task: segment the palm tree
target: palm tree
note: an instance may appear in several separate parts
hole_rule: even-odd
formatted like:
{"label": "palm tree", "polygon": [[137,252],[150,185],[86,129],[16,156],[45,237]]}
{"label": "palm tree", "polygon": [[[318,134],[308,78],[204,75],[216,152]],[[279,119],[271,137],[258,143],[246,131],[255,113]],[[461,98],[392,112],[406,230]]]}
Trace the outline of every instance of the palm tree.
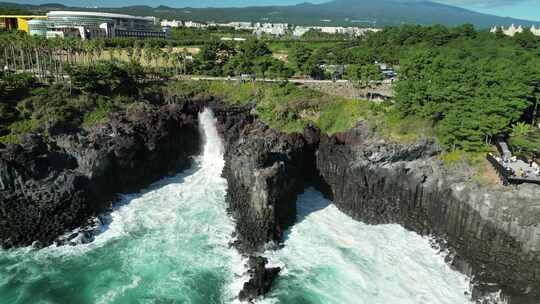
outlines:
{"label": "palm tree", "polygon": [[145,44],[143,47],[143,53],[145,64],[145,65],[150,66],[152,57],[151,48],[149,44]]}

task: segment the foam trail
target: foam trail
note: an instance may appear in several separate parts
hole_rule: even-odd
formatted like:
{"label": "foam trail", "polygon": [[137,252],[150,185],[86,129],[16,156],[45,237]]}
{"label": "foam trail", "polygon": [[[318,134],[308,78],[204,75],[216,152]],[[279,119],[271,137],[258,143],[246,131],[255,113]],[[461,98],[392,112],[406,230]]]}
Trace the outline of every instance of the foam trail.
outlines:
{"label": "foam trail", "polygon": [[206,110],[199,115],[200,128],[205,138],[202,154],[195,159],[195,166],[186,172],[160,181],[141,193],[125,195],[108,215],[108,223],[92,243],[73,246],[50,247],[42,250],[34,250],[30,248],[8,251],[0,251],[0,303],[137,303],[142,302],[179,303],[230,303],[236,295],[238,278],[244,271],[242,257],[228,245],[235,225],[226,212],[225,198],[226,182],[220,175],[224,165],[222,144],[217,132],[214,118],[210,110]]}
{"label": "foam trail", "polygon": [[[235,224],[226,212],[226,181],[220,176],[224,165],[222,142],[217,131],[213,114],[209,109],[199,115],[200,127],[205,139],[201,155],[197,157],[193,168],[174,177],[163,179],[140,193],[126,195],[105,218],[109,218],[102,231],[91,243],[74,246],[51,247],[40,250],[25,248],[0,252],[0,303],[199,303],[204,304],[237,302],[236,296],[246,279],[244,261],[237,251],[229,247]],[[368,226],[352,220],[340,212],[312,188],[298,198],[299,221],[288,233],[283,250],[267,252],[272,262],[284,268],[271,294],[263,303],[331,303],[378,304],[388,303],[465,304],[468,298],[464,293],[468,284],[465,277],[451,270],[430,246],[429,241],[396,225]]]}
{"label": "foam trail", "polygon": [[287,233],[284,249],[265,252],[273,264],[284,268],[270,296],[260,303],[328,303],[381,304],[385,303],[416,304],[420,303],[433,304],[458,304],[471,303],[467,294],[469,284],[467,277],[450,269],[444,262],[443,258],[430,246],[429,239],[423,238],[396,225],[387,225],[371,226],[353,220],[341,212],[318,192],[313,189],[307,189],[298,199],[298,223]]}

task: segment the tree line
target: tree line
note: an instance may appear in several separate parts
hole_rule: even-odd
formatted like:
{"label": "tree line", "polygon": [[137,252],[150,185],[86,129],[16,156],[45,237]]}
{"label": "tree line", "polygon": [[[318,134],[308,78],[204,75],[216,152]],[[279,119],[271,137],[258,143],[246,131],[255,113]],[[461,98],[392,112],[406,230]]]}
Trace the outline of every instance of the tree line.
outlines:
{"label": "tree line", "polygon": [[96,123],[105,121],[109,113],[127,108],[141,102],[153,103],[165,99],[159,96],[164,93],[161,88],[162,81],[154,82],[148,80],[143,67],[135,63],[108,61],[97,61],[89,65],[73,65],[64,67],[70,81],[66,83],[62,81],[45,83],[30,73],[15,73],[0,71],[0,143],[18,142],[21,136],[28,132],[36,132],[45,135],[57,132],[69,132],[83,126],[89,126]]}
{"label": "tree line", "polygon": [[35,75],[42,82],[58,82],[65,81],[66,66],[83,65],[91,65],[98,61],[107,60],[118,60],[136,63],[142,63],[149,73],[166,72],[172,74],[187,73],[187,58],[189,54],[184,50],[175,50],[171,44],[167,44],[162,48],[160,44],[153,44],[153,40],[133,40],[133,46],[125,48],[118,44],[111,49],[107,39],[96,39],[83,41],[79,39],[62,39],[58,38],[50,39],[30,36],[16,32],[0,34],[0,44],[2,56],[0,56],[0,66],[4,71],[23,72],[28,72]]}
{"label": "tree line", "polygon": [[[91,40],[87,41],[54,39],[48,40],[16,34],[0,34],[1,62],[2,68],[11,71],[29,71],[42,82],[65,82],[66,66],[92,65],[104,59],[125,56],[127,62],[135,63],[144,62],[143,74],[153,70],[167,71],[171,74],[201,74],[219,76],[233,76],[251,72],[262,78],[288,78],[294,75],[302,75],[320,79],[332,77],[324,67],[331,65],[341,65],[344,69],[343,76],[366,87],[372,81],[380,80],[381,75],[375,63],[386,63],[398,70],[399,80],[395,88],[396,94],[394,108],[400,116],[431,121],[442,143],[449,149],[482,150],[498,135],[509,136],[516,149],[535,153],[536,128],[540,95],[540,39],[527,30],[513,37],[507,37],[500,32],[494,33],[476,30],[470,25],[453,28],[438,26],[427,27],[407,25],[389,28],[349,41],[340,41],[316,47],[300,43],[291,44],[286,60],[275,58],[266,40],[250,39],[244,42],[227,42],[209,38],[201,47],[199,53],[188,60],[189,54],[175,52],[173,44],[154,44],[153,40]],[[123,48],[121,43],[126,43],[132,47]]]}

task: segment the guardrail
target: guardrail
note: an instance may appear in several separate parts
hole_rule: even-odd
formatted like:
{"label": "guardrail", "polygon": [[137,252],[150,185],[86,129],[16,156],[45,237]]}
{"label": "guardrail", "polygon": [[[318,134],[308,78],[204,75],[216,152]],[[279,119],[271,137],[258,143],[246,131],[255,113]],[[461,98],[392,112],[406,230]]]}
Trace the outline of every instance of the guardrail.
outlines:
{"label": "guardrail", "polygon": [[501,180],[504,186],[506,186],[510,184],[509,177],[511,177],[512,173],[499,163],[492,154],[488,153],[486,157],[487,159],[492,165],[495,169]]}
{"label": "guardrail", "polygon": [[511,184],[518,184],[529,183],[536,184],[540,185],[540,177],[536,178],[519,177],[515,175],[512,171],[504,167],[492,154],[488,153],[486,157],[488,161],[492,164],[501,180],[504,186],[507,186]]}

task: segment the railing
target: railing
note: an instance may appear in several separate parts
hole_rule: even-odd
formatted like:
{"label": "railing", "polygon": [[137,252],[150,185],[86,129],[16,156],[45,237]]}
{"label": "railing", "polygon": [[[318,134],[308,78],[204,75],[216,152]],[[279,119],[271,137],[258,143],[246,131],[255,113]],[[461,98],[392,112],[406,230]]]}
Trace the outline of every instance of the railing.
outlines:
{"label": "railing", "polygon": [[540,185],[540,178],[538,179],[525,178],[515,177],[511,177],[507,180],[512,184],[519,184],[528,183]]}
{"label": "railing", "polygon": [[487,159],[492,165],[495,169],[501,180],[504,186],[510,185],[509,184],[509,179],[512,175],[512,173],[499,163],[491,153],[488,153],[486,157]]}
{"label": "railing", "polygon": [[540,185],[540,177],[536,178],[524,177],[519,177],[515,175],[512,171],[506,168],[489,152],[486,157],[488,161],[492,164],[501,180],[504,186],[507,186],[511,184],[518,184],[529,183],[536,184]]}

